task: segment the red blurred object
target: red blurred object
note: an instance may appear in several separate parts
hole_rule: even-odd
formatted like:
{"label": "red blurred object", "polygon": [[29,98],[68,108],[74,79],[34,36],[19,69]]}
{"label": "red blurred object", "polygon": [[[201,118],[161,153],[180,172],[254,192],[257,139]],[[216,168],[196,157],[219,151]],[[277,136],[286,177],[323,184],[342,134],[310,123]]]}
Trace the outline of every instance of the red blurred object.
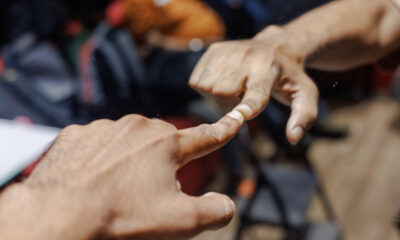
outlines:
{"label": "red blurred object", "polygon": [[396,71],[400,64],[400,49],[397,50],[385,57],[373,66],[374,73],[373,76],[373,87],[375,91],[383,91],[381,90],[389,91],[393,85],[393,81],[395,77]]}
{"label": "red blurred object", "polygon": [[118,27],[124,24],[125,20],[125,14],[126,14],[124,6],[120,1],[115,1],[109,5],[107,9],[106,15],[108,20],[112,26],[117,27]]}
{"label": "red blurred object", "polygon": [[[178,178],[180,182],[182,187],[182,191],[190,195],[200,195],[205,186],[215,173],[218,171],[221,164],[221,155],[219,151],[217,151],[210,154],[203,158],[192,161],[183,167],[178,173]],[[170,118],[164,119],[177,127],[177,129],[183,129],[193,127],[202,123],[195,118],[184,118],[180,117],[178,118]]]}
{"label": "red blurred object", "polygon": [[392,81],[393,82],[395,74],[395,69],[393,70],[387,70],[377,65],[374,65],[373,87],[373,89],[376,91],[386,90],[384,91],[389,91],[391,87],[393,85]]}
{"label": "red blurred object", "polygon": [[29,166],[26,168],[18,175],[16,180],[19,182],[22,181],[28,177],[29,177],[32,172],[40,161],[45,157],[48,152],[50,148],[50,147],[44,152],[43,152],[39,158]]}
{"label": "red blurred object", "polygon": [[81,22],[77,20],[71,20],[67,25],[65,31],[67,35],[73,37],[77,36],[82,32],[83,28],[83,26]]}
{"label": "red blurred object", "polygon": [[30,175],[35,168],[42,158],[43,157],[41,157],[32,164],[22,171],[20,174],[21,177],[26,178]]}
{"label": "red blurred object", "polygon": [[257,185],[257,183],[254,179],[250,178],[248,178],[241,181],[237,189],[237,194],[242,197],[247,198],[249,198],[253,196]]}
{"label": "red blurred object", "polygon": [[17,116],[19,117],[15,117],[14,120],[15,121],[19,123],[27,124],[31,125],[29,124],[33,124],[33,120],[25,116]]}

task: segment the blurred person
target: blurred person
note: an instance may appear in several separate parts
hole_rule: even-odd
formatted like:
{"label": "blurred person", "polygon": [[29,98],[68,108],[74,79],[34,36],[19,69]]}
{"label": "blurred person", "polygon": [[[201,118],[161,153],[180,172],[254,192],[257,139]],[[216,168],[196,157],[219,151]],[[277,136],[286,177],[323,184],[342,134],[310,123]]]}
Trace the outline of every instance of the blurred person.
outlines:
{"label": "blurred person", "polygon": [[234,107],[244,114],[246,121],[255,117],[266,107],[271,95],[277,100],[291,107],[291,115],[287,123],[286,132],[287,138],[292,144],[296,144],[315,121],[317,114],[318,89],[305,72],[304,67],[324,70],[339,71],[374,62],[400,47],[400,13],[398,0],[347,0],[333,2],[308,12],[299,18],[283,26],[270,26],[259,33],[252,39],[246,40],[223,42],[213,44],[202,57],[191,76],[190,85],[204,95],[212,98],[224,108],[230,109]]}
{"label": "blurred person", "polygon": [[85,126],[71,125],[63,130],[27,180],[21,183],[9,186],[0,196],[0,238],[4,240],[13,239],[57,239],[61,240],[94,239],[186,239],[208,229],[215,229],[226,225],[234,215],[236,205],[226,196],[215,193],[208,193],[199,197],[191,197],[182,192],[176,178],[176,171],[191,160],[205,155],[227,143],[236,133],[244,121],[243,117],[238,111],[230,113],[214,124],[195,127],[178,131],[173,125],[156,119],[150,119],[137,115],[128,115],[117,121],[99,120]]}

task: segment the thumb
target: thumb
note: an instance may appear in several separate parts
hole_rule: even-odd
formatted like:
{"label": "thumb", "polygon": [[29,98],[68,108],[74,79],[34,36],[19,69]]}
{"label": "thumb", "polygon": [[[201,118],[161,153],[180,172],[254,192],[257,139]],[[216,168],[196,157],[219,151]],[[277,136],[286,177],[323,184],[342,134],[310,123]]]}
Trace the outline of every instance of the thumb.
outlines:
{"label": "thumb", "polygon": [[304,73],[299,76],[303,79],[298,79],[299,86],[296,92],[292,94],[291,115],[288,121],[287,125],[286,134],[289,142],[293,144],[297,144],[303,136],[306,131],[311,128],[315,121],[317,117],[318,111],[318,101],[319,93],[317,88],[312,80]]}
{"label": "thumb", "polygon": [[186,196],[193,205],[195,210],[192,215],[196,220],[196,225],[193,230],[196,232],[200,232],[206,230],[214,230],[226,226],[230,222],[233,217],[235,213],[235,205],[233,201],[227,196],[222,194],[210,192],[200,197],[192,197]]}

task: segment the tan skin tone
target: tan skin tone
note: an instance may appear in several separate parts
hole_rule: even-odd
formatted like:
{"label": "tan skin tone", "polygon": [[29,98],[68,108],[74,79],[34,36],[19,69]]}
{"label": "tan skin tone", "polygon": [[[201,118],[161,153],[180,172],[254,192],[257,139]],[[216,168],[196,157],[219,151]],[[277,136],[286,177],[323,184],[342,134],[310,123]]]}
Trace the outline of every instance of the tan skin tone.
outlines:
{"label": "tan skin tone", "polygon": [[93,239],[158,239],[187,239],[202,231],[222,227],[228,223],[236,211],[233,203],[225,194],[209,193],[200,197],[191,197],[181,191],[176,179],[176,171],[190,160],[201,157],[222,146],[232,138],[243,123],[243,117],[238,113],[233,118],[226,116],[216,123],[178,131],[174,126],[160,120],[151,120],[138,115],[129,115],[117,121],[103,120],[96,121],[86,126],[70,126],[63,130],[45,157],[26,181],[9,187],[0,197],[0,239],[58,239],[62,240]]}
{"label": "tan skin tone", "polygon": [[367,63],[374,62],[400,46],[400,13],[391,0],[344,0],[333,2],[310,12],[285,26],[269,26],[252,39],[236,41],[222,42],[211,45],[196,67],[190,79],[190,85],[204,95],[213,99],[221,106],[229,110],[233,108],[243,113],[246,120],[256,117],[266,106],[271,96],[292,107],[291,115],[288,121],[286,134],[288,139],[291,143],[296,144],[315,121],[317,113],[318,90],[313,82],[304,71],[305,66],[319,69],[332,70],[343,70]]}

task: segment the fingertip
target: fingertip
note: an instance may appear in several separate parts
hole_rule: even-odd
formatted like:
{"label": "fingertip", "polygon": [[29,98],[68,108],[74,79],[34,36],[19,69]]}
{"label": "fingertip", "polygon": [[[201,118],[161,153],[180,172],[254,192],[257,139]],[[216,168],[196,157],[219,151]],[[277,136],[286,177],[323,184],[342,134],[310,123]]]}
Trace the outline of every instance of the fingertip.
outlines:
{"label": "fingertip", "polygon": [[224,200],[225,212],[225,217],[229,222],[232,219],[235,213],[236,209],[235,203],[229,197],[225,196]]}
{"label": "fingertip", "polygon": [[225,195],[213,192],[209,192],[200,197],[202,203],[205,211],[203,216],[212,217],[208,220],[210,220],[210,228],[218,228],[228,224],[235,214],[236,210],[236,206],[232,199]]}
{"label": "fingertip", "polygon": [[237,106],[234,110],[235,110],[241,113],[244,118],[246,119],[250,118],[253,114],[253,110],[248,106],[250,105],[245,104],[241,104]]}
{"label": "fingertip", "polygon": [[244,121],[244,117],[242,113],[236,110],[234,110],[232,111],[226,115],[226,116],[234,119],[239,121],[242,124]]}
{"label": "fingertip", "polygon": [[304,133],[304,129],[302,127],[298,126],[292,129],[288,130],[287,135],[289,141],[292,145],[296,145],[301,139],[302,138]]}

